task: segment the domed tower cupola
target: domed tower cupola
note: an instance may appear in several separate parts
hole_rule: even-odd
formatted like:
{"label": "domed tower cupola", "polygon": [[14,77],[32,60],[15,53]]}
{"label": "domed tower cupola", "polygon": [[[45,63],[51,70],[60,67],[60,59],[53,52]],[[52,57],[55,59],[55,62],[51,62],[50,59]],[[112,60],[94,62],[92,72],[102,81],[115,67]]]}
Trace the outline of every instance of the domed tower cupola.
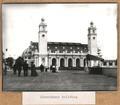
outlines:
{"label": "domed tower cupola", "polygon": [[90,26],[88,29],[88,35],[95,34],[96,34],[96,27],[94,27],[94,23],[92,22],[91,21]]}
{"label": "domed tower cupola", "polygon": [[41,18],[41,23],[39,25],[39,32],[43,32],[47,33],[47,24],[45,23],[45,19],[43,18]]}

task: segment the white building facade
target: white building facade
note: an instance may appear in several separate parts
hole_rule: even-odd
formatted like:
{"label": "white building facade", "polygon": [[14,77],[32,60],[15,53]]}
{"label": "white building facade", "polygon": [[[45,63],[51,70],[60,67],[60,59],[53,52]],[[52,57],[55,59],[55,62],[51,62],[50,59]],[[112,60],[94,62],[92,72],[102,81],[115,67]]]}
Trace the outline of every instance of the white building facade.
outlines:
{"label": "white building facade", "polygon": [[37,68],[38,67],[42,64],[45,66],[50,67],[51,65],[55,65],[60,68],[63,69],[79,69],[85,67],[86,65],[93,66],[97,66],[98,64],[98,62],[94,60],[95,61],[90,61],[89,64],[87,64],[86,59],[86,55],[90,54],[95,56],[99,56],[98,55],[97,38],[96,29],[94,26],[93,22],[90,23],[90,27],[88,27],[88,44],[75,43],[61,42],[48,42],[47,39],[48,34],[47,33],[47,24],[46,24],[44,19],[41,19],[41,22],[39,26],[38,38],[38,42],[32,42],[31,40],[30,46],[23,52],[22,56],[30,65],[30,62],[34,62]]}

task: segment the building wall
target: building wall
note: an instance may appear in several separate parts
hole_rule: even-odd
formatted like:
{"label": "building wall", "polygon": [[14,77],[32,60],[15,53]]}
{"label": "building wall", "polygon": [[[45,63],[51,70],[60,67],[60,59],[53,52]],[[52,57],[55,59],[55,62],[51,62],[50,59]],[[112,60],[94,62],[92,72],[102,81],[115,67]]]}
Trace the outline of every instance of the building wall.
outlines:
{"label": "building wall", "polygon": [[48,55],[48,64],[47,62],[49,68],[51,65],[56,65],[58,67],[84,67],[85,64],[84,63],[85,55],[75,55],[77,56],[73,55],[63,55],[52,54]]}
{"label": "building wall", "polygon": [[41,65],[42,64],[49,67],[54,64],[55,65],[58,67],[61,67],[61,65],[65,67],[83,67],[90,66],[88,67],[98,66],[99,63],[99,66],[108,67],[112,67],[116,66],[115,62],[112,62],[111,66],[109,61],[106,62],[106,65],[100,63],[102,62],[95,61],[95,60],[87,62],[85,59],[87,54],[92,54],[90,55],[98,56],[97,39],[96,28],[93,23],[93,22],[90,23],[90,27],[88,27],[88,46],[87,44],[75,43],[67,43],[57,42],[59,43],[53,42],[49,43],[47,40],[47,25],[44,21],[46,20],[42,19],[41,18],[41,22],[39,26],[38,39],[38,43],[33,43],[32,41],[28,49],[26,50],[25,51],[23,55],[27,56],[28,61],[29,65],[31,61],[34,61],[36,66],[37,67]]}
{"label": "building wall", "polygon": [[97,55],[97,39],[96,35],[89,35],[88,38],[88,45],[89,53],[92,55]]}
{"label": "building wall", "polygon": [[105,60],[103,63],[102,67],[112,67],[110,68],[114,67],[117,67],[117,60]]}

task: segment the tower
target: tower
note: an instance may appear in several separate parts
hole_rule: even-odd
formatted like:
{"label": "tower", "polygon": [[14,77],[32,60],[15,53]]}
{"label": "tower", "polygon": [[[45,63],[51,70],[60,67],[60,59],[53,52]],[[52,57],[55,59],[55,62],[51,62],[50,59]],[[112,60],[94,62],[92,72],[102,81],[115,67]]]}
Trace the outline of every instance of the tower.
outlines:
{"label": "tower", "polygon": [[97,40],[96,27],[95,28],[93,22],[91,22],[90,25],[90,27],[88,27],[88,46],[89,54],[97,56]]}
{"label": "tower", "polygon": [[38,62],[39,66],[42,64],[46,66],[47,66],[47,32],[46,27],[47,29],[47,24],[46,24],[44,19],[42,17],[41,22],[39,26],[38,38],[38,42],[39,56],[39,64]]}

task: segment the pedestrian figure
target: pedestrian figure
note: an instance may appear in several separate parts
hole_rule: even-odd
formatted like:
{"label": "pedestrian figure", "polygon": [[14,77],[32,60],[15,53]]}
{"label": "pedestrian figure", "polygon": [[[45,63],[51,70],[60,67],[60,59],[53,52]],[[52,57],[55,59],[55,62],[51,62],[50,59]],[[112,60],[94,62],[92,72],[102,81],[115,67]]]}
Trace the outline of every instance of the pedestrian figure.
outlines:
{"label": "pedestrian figure", "polygon": [[47,70],[50,68],[46,66],[45,68],[45,72],[49,71]]}
{"label": "pedestrian figure", "polygon": [[40,66],[40,71],[43,72],[44,72],[45,67],[44,67],[42,63]]}
{"label": "pedestrian figure", "polygon": [[50,67],[50,71],[52,71],[52,64]]}
{"label": "pedestrian figure", "polygon": [[4,65],[4,69],[3,67],[4,73],[4,75],[7,75],[7,62],[5,60]]}
{"label": "pedestrian figure", "polygon": [[56,66],[54,64],[52,67],[52,72],[55,73],[56,71]]}
{"label": "pedestrian figure", "polygon": [[23,64],[23,60],[20,56],[16,61],[16,65],[18,72],[18,76],[21,76],[21,72]]}
{"label": "pedestrian figure", "polygon": [[17,68],[17,66],[16,61],[13,67],[13,71],[15,75],[16,74]]}
{"label": "pedestrian figure", "polygon": [[38,75],[36,71],[34,62],[31,62],[31,76],[38,76]]}
{"label": "pedestrian figure", "polygon": [[22,76],[21,75],[22,66],[18,64],[17,66],[18,72],[18,77]]}
{"label": "pedestrian figure", "polygon": [[56,66],[56,72],[59,72],[59,68],[60,67]]}
{"label": "pedestrian figure", "polygon": [[28,66],[27,61],[24,61],[23,66],[24,76],[28,76]]}

